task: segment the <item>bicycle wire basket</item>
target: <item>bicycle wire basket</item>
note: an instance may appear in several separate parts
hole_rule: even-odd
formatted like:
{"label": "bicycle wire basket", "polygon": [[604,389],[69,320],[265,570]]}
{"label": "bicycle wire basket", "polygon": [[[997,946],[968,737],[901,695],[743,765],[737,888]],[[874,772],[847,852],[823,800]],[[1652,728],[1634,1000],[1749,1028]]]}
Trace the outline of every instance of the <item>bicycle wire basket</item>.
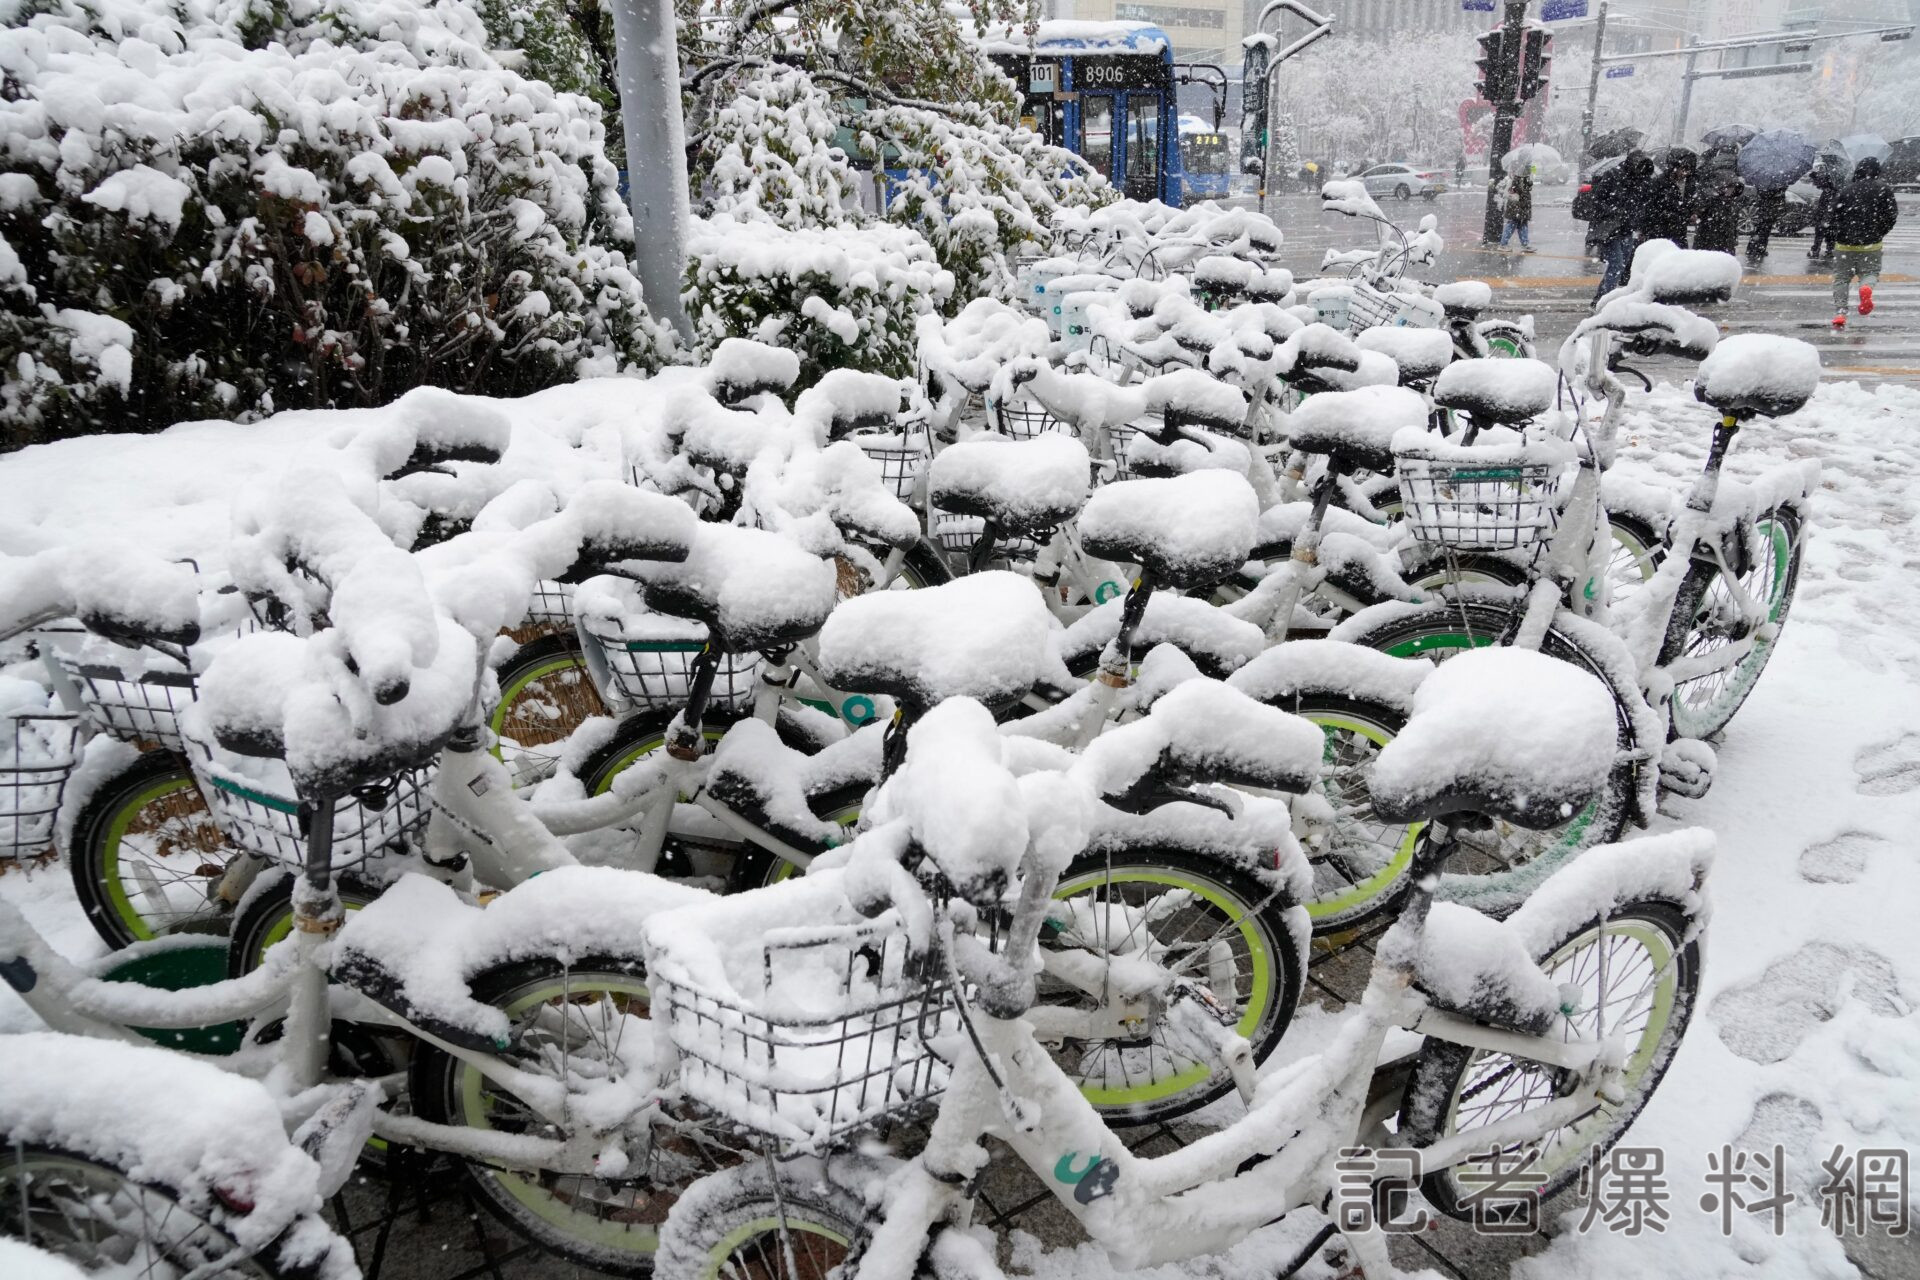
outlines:
{"label": "bicycle wire basket", "polygon": [[[635,637],[603,625],[611,619],[601,619],[582,629],[597,652],[589,661],[589,671],[611,688],[601,690],[640,708],[675,711],[686,704],[691,689],[693,660],[706,649],[707,640]],[[752,704],[763,659],[755,652],[721,654],[710,694],[710,705],[717,709],[738,709]]]}
{"label": "bicycle wire basket", "polygon": [[197,676],[185,671],[149,671],[136,676],[115,665],[88,662],[57,652],[53,658],[76,687],[90,720],[102,733],[128,743],[157,745],[177,752],[185,751],[178,716],[197,697]]}
{"label": "bicycle wire basket", "polygon": [[1056,433],[1075,434],[1072,429],[1038,402],[1027,398],[1011,400],[989,397],[987,407],[994,430],[1017,440],[1029,440],[1050,432]]}
{"label": "bicycle wire basket", "polygon": [[[969,556],[984,530],[985,523],[982,518],[934,509],[928,523],[934,539],[943,552],[962,557]],[[1003,534],[994,541],[992,552],[995,557],[1016,561],[1030,560],[1038,555],[1041,540],[1023,535],[1009,537]]]}
{"label": "bicycle wire basket", "polygon": [[849,437],[880,466],[884,481],[899,500],[910,503],[914,500],[920,479],[930,457],[928,421],[923,417],[914,417],[903,425],[899,432],[860,434]]}
{"label": "bicycle wire basket", "polygon": [[[663,1023],[680,1056],[680,1081],[688,1097],[745,1131],[768,1139],[792,1156],[822,1150],[855,1132],[926,1114],[944,1089],[949,1066],[935,1054],[929,1040],[959,1030],[956,997],[936,949],[914,956],[898,922],[789,928],[762,947],[764,1004],[696,985],[667,965],[652,967],[652,1016]],[[809,1012],[828,992],[838,997],[831,1010]],[[787,998],[804,988],[805,1001]]]}
{"label": "bicycle wire basket", "polygon": [[[272,783],[223,771],[211,746],[194,738],[188,757],[209,809],[225,837],[235,845],[282,864],[300,866],[306,859],[313,810],[284,776]],[[332,838],[332,866],[337,869],[357,866],[374,857],[405,852],[431,814],[432,764],[402,770],[356,789],[335,801]]]}
{"label": "bicycle wire basket", "polygon": [[571,629],[573,623],[573,586],[559,581],[542,579],[536,581],[524,623],[524,627],[551,630]]}
{"label": "bicycle wire basket", "polygon": [[62,711],[21,712],[8,716],[11,731],[6,734],[7,753],[0,755],[0,859],[34,858],[53,847],[56,822],[66,785],[78,762],[80,722],[76,713]]}
{"label": "bicycle wire basket", "polygon": [[1406,520],[1418,541],[1452,549],[1476,551],[1539,550],[1557,526],[1556,466],[1550,460],[1504,449],[1483,460],[1464,457],[1471,449],[1431,452],[1426,449],[1396,450],[1396,471]]}

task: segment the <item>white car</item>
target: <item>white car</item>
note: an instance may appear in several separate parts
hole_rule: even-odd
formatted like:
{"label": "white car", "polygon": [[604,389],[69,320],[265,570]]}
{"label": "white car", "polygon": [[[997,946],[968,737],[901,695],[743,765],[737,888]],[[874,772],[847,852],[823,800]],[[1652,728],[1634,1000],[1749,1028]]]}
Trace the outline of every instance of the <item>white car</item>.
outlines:
{"label": "white car", "polygon": [[1424,199],[1431,201],[1446,190],[1445,176],[1440,171],[1418,169],[1406,164],[1391,163],[1373,166],[1360,175],[1369,194],[1376,197],[1392,196],[1405,201],[1417,193]]}

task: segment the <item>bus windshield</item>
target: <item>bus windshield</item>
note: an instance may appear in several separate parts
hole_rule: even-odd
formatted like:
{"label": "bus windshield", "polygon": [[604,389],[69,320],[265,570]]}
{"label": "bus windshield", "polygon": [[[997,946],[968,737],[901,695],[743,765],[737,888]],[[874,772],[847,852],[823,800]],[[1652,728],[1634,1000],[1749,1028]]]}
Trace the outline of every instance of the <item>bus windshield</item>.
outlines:
{"label": "bus windshield", "polygon": [[1223,135],[1216,133],[1187,133],[1182,135],[1182,155],[1185,170],[1190,174],[1228,174],[1231,170],[1228,140]]}

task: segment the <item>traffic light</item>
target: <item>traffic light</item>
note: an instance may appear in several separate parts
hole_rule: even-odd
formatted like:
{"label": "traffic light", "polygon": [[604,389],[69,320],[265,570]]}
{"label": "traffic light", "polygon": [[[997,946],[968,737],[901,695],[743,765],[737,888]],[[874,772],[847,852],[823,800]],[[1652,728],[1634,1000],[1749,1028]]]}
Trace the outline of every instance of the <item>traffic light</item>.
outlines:
{"label": "traffic light", "polygon": [[1521,62],[1518,98],[1523,101],[1531,99],[1544,90],[1548,84],[1551,59],[1552,36],[1550,31],[1536,27],[1525,30]]}
{"label": "traffic light", "polygon": [[1480,51],[1475,63],[1479,70],[1478,89],[1482,99],[1493,104],[1514,101],[1516,59],[1508,48],[1504,28],[1495,28],[1478,36]]}

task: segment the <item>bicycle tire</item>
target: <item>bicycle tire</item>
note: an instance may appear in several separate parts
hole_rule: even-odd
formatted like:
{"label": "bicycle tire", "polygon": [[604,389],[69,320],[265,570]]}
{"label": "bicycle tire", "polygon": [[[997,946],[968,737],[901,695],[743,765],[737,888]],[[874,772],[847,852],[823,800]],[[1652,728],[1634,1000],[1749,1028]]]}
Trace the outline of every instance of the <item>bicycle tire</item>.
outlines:
{"label": "bicycle tire", "polygon": [[[1715,673],[1676,685],[1669,701],[1669,722],[1674,736],[1705,739],[1723,732],[1752,691],[1777,645],[1775,640],[1755,643],[1753,650],[1727,673],[1724,683],[1708,684],[1724,673]],[[1767,584],[1768,621],[1784,628],[1794,595],[1804,547],[1799,517],[1784,506],[1765,513],[1754,521],[1763,554],[1744,577],[1742,587],[1751,593],[1756,582]],[[1695,559],[1677,592],[1659,657],[1663,667],[1702,649],[1707,628],[1703,620],[1715,611],[1718,603],[1729,603],[1713,589],[1723,576],[1717,564]]]}
{"label": "bicycle tire", "polygon": [[1357,930],[1380,916],[1396,912],[1411,886],[1414,855],[1422,824],[1381,824],[1372,820],[1366,776],[1374,756],[1404,728],[1404,717],[1397,709],[1362,698],[1322,693],[1304,693],[1271,703],[1318,725],[1327,739],[1320,778],[1323,795],[1335,814],[1334,833],[1324,846],[1307,851],[1315,876],[1314,894],[1304,902],[1316,938]]}
{"label": "bicycle tire", "polygon": [[[719,1139],[729,1135],[723,1122],[713,1121],[716,1140],[702,1145],[700,1120],[676,1116],[670,1137],[649,1145],[647,1176],[610,1179],[509,1170],[454,1156],[470,1189],[489,1211],[527,1238],[582,1265],[626,1275],[645,1275],[651,1270],[662,1220],[682,1189],[735,1160],[737,1145]],[[516,1061],[523,1071],[554,1076],[551,1063],[591,1052],[587,1042],[569,1043],[564,1053],[552,1054],[552,1037],[540,1043],[531,1013],[558,1000],[577,1013],[588,997],[618,1012],[623,1034],[636,1004],[650,1006],[645,965],[634,957],[585,956],[570,965],[550,956],[508,963],[473,975],[469,984],[474,1000],[501,1009],[515,1026]],[[513,1097],[485,1079],[477,1069],[431,1044],[421,1043],[410,1071],[410,1096],[416,1114],[431,1122],[503,1132],[546,1132],[552,1127],[532,1114],[512,1115]],[[612,1055],[601,1050],[594,1069],[604,1071]],[[591,1030],[593,1019],[581,1013],[577,1024]]]}
{"label": "bicycle tire", "polygon": [[[224,1254],[240,1252],[240,1246],[216,1220],[222,1212],[159,1182],[137,1179],[113,1162],[46,1143],[16,1141],[12,1134],[0,1134],[0,1234],[25,1241],[88,1271],[105,1258],[119,1268],[136,1254],[148,1262],[141,1274],[153,1274],[162,1266],[214,1280],[323,1280],[332,1249],[301,1257],[315,1240],[314,1230],[332,1232],[315,1217],[303,1217],[259,1251],[233,1258],[228,1266],[217,1262]],[[56,1223],[72,1235],[82,1217],[104,1229],[83,1239],[57,1239],[48,1229]],[[300,1252],[284,1249],[296,1231],[302,1235]],[[350,1246],[335,1236],[335,1247],[350,1252]],[[130,1230],[136,1218],[142,1229]]]}
{"label": "bicycle tire", "polygon": [[1607,569],[1609,607],[1616,606],[1645,584],[1655,574],[1668,549],[1649,524],[1638,516],[1609,509],[1607,513],[1612,541]]}
{"label": "bicycle tire", "polygon": [[[231,907],[214,896],[231,860],[242,853],[222,835],[185,760],[169,751],[147,751],[93,790],[74,825],[68,865],[79,903],[96,932],[115,950],[165,934],[192,931],[220,937],[231,924]],[[152,908],[157,893],[166,902],[169,887],[178,888],[175,897],[200,904],[169,917]],[[129,888],[128,878],[144,874],[152,880],[146,888]]]}
{"label": "bicycle tire", "polygon": [[547,634],[521,646],[495,674],[501,695],[489,715],[488,726],[495,738],[492,753],[506,764],[516,787],[541,780],[553,773],[565,742],[587,719],[611,714],[594,686],[576,634]]}
{"label": "bicycle tire", "polygon": [[[1480,851],[1463,866],[1459,852],[1448,869],[1453,876],[1485,879],[1535,863],[1554,865],[1586,848],[1618,839],[1634,809],[1637,781],[1634,765],[1621,762],[1611,771],[1604,792],[1564,825],[1535,833],[1495,820],[1489,832],[1467,838],[1467,852]],[[1398,657],[1433,657],[1490,645],[1507,629],[1514,616],[1510,609],[1494,605],[1439,602],[1402,611],[1376,624],[1342,638]],[[1603,663],[1588,653],[1583,644],[1557,629],[1548,629],[1540,651],[1586,669],[1614,692],[1620,745],[1623,752],[1635,745],[1631,721]],[[1478,841],[1491,834],[1501,847],[1490,851]]]}
{"label": "bicycle tire", "polygon": [[869,1212],[858,1196],[825,1176],[803,1176],[760,1159],[715,1173],[688,1192],[683,1209],[670,1215],[662,1228],[655,1280],[744,1280],[748,1277],[825,1277],[857,1256],[866,1241]]}
{"label": "bicycle tire", "polygon": [[[1622,937],[1642,947],[1653,987],[1645,1024],[1627,1061],[1628,1099],[1600,1127],[1558,1154],[1537,1193],[1542,1201],[1570,1187],[1592,1156],[1610,1149],[1639,1115],[1661,1080],[1695,1012],[1701,975],[1699,940],[1689,937],[1688,918],[1675,904],[1657,899],[1643,899],[1616,906],[1600,925],[1589,920],[1573,927],[1535,958],[1550,975],[1565,984],[1579,978],[1577,957],[1582,938]],[[1567,1073],[1501,1055],[1491,1054],[1428,1036],[1414,1064],[1403,1095],[1399,1132],[1409,1147],[1423,1148],[1460,1131],[1460,1103],[1468,1096],[1491,1098],[1481,1106],[1497,1106],[1510,1082],[1528,1083],[1527,1076],[1557,1092],[1571,1082]],[[1423,1179],[1422,1192],[1430,1203],[1447,1216],[1463,1220],[1473,1217],[1469,1193],[1461,1184],[1456,1168],[1431,1172]],[[1638,1015],[1608,1001],[1609,1028],[1631,1022]],[[1466,1084],[1469,1068],[1482,1068],[1475,1084]],[[1587,1000],[1581,1011],[1596,1008]],[[1566,1128],[1578,1132],[1583,1122]]]}
{"label": "bicycle tire", "polygon": [[[1218,970],[1199,958],[1209,943],[1224,940],[1234,960],[1234,992],[1215,991],[1213,995],[1241,1013],[1235,1029],[1253,1044],[1255,1063],[1265,1060],[1284,1035],[1299,1001],[1304,981],[1306,937],[1300,936],[1290,902],[1247,871],[1191,852],[1158,848],[1082,855],[1071,861],[1056,887],[1055,901],[1063,904],[1090,890],[1094,912],[1116,900],[1131,905],[1151,891],[1147,886],[1191,894],[1206,906],[1193,908],[1193,919],[1218,924],[1202,942],[1191,941],[1194,925],[1186,923],[1177,937],[1161,933],[1155,920],[1154,948],[1162,960],[1185,945],[1192,960],[1171,962],[1171,968],[1212,985]],[[1226,1069],[1193,1062],[1163,1077],[1152,1074],[1157,1057],[1169,1050],[1149,1029],[1147,1040],[1092,1039],[1056,1050],[1056,1060],[1107,1121],[1120,1124],[1149,1124],[1169,1120],[1203,1107],[1233,1091],[1234,1081]],[[1076,932],[1072,918],[1050,918],[1041,946],[1073,945]],[[1111,922],[1099,924],[1099,936],[1111,936]],[[1130,924],[1123,942],[1131,945],[1137,926]],[[1069,997],[1070,989],[1056,986],[1051,993]],[[1183,918],[1171,915],[1165,922],[1171,928]],[[1062,1059],[1078,1052],[1077,1064]]]}
{"label": "bicycle tire", "polygon": [[[267,883],[253,887],[244,900],[228,936],[228,978],[239,978],[259,967],[267,949],[290,935],[293,928],[292,894],[298,873],[279,868],[261,873]],[[346,911],[356,911],[375,901],[385,886],[349,870],[334,873],[332,881]]]}

